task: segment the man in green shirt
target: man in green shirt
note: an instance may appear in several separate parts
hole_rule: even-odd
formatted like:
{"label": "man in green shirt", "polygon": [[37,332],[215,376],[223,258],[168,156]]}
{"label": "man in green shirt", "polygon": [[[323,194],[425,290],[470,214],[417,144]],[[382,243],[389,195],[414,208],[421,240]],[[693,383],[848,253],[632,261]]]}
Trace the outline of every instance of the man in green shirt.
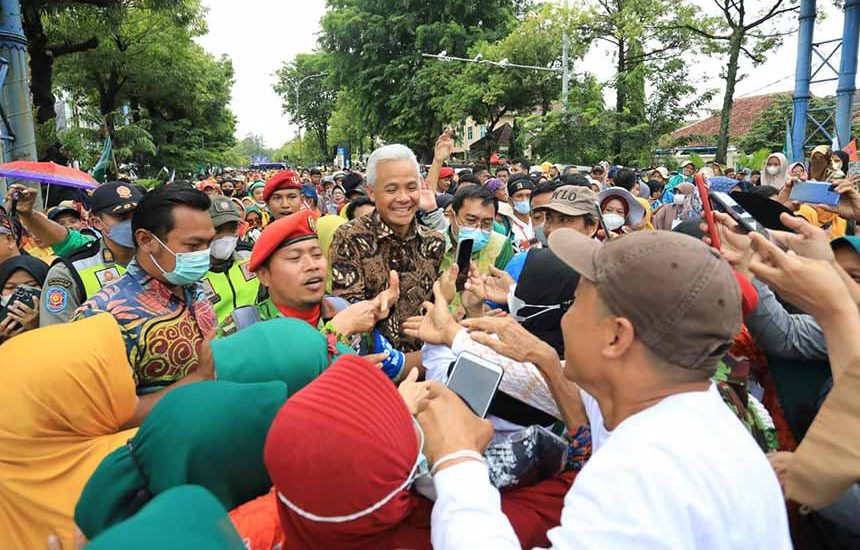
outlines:
{"label": "man in green shirt", "polygon": [[40,327],[70,321],[76,309],[105,285],[119,279],[125,272],[125,267],[133,257],[134,247],[131,229],[131,216],[142,196],[136,187],[124,182],[113,182],[102,185],[93,192],[91,199],[92,214],[89,222],[101,235],[100,240],[75,230],[70,230],[51,220],[41,212],[34,211],[35,191],[21,186],[11,186],[10,191],[16,190],[21,193],[17,209],[19,217],[30,233],[52,249],[60,258],[52,265],[43,288],[40,303]]}

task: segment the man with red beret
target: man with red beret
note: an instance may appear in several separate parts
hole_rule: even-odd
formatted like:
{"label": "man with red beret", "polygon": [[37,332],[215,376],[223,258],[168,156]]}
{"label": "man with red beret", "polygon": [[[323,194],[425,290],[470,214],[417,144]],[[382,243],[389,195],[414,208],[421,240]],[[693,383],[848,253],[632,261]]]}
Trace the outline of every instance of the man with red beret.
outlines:
{"label": "man with red beret", "polygon": [[[322,250],[316,230],[316,223],[319,213],[314,210],[303,210],[275,221],[268,225],[254,245],[248,267],[268,291],[268,297],[258,304],[235,310],[219,327],[218,335],[229,335],[252,323],[282,317],[298,318],[306,321],[328,337],[332,345],[337,343],[354,348],[361,334],[371,332],[379,321],[387,317],[399,294],[399,280],[396,272],[391,272],[391,286],[372,299],[350,304],[343,299],[325,296],[328,273],[328,260]],[[389,359],[383,362],[383,370],[393,378],[406,372],[404,356],[381,341],[372,350],[378,352],[389,351]],[[248,308],[252,308],[249,322]]]}
{"label": "man with red beret", "polygon": [[267,180],[263,192],[263,199],[272,215],[272,219],[276,220],[294,213],[299,212],[302,208],[303,199],[301,194],[302,182],[298,174],[291,170],[285,170],[277,173]]}

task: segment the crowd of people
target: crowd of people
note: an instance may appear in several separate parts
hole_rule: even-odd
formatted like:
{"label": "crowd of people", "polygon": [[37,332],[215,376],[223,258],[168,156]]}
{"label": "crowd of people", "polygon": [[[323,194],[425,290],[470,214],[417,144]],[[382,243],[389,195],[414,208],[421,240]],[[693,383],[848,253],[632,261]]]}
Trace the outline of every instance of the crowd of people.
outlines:
{"label": "crowd of people", "polygon": [[[637,169],[600,163],[588,171],[519,159],[498,166],[450,167],[453,142],[447,129],[437,140],[432,165],[421,166],[407,145],[384,145],[371,154],[362,170],[232,170],[201,182],[171,181],[148,190],[124,179],[70,195],[42,212],[34,189],[11,184],[0,219],[0,548],[143,548],[294,549],[653,548],[860,548],[860,348],[855,337],[860,329],[860,194],[846,154],[817,146],[806,163],[771,154],[760,171],[745,174],[717,164]],[[484,419],[447,385],[453,366],[465,353],[498,366],[504,373]],[[698,176],[709,190],[771,201],[782,230],[748,232],[727,212],[710,212]],[[793,186],[808,180],[828,182],[840,199],[831,206],[793,201]],[[468,241],[472,252],[466,269],[457,251]]]}

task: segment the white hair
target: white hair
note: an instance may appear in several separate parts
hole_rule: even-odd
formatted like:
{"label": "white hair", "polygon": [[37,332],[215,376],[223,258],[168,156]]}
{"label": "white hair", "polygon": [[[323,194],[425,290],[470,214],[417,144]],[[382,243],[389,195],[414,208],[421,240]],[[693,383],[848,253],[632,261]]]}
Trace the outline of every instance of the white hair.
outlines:
{"label": "white hair", "polygon": [[418,162],[416,157],[412,150],[406,146],[401,144],[391,144],[380,147],[373,151],[368,160],[366,171],[367,186],[375,187],[376,179],[377,165],[384,162],[399,161],[409,161],[414,166],[416,174],[420,174]]}

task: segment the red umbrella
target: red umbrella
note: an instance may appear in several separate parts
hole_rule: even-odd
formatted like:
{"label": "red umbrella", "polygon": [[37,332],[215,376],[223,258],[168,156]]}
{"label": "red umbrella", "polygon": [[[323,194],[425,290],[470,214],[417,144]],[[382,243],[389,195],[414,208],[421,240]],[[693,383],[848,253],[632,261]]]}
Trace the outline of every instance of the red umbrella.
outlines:
{"label": "red umbrella", "polygon": [[100,185],[93,177],[86,173],[76,169],[51,162],[17,161],[0,164],[0,176],[33,181],[56,185],[86,189],[95,189]]}

